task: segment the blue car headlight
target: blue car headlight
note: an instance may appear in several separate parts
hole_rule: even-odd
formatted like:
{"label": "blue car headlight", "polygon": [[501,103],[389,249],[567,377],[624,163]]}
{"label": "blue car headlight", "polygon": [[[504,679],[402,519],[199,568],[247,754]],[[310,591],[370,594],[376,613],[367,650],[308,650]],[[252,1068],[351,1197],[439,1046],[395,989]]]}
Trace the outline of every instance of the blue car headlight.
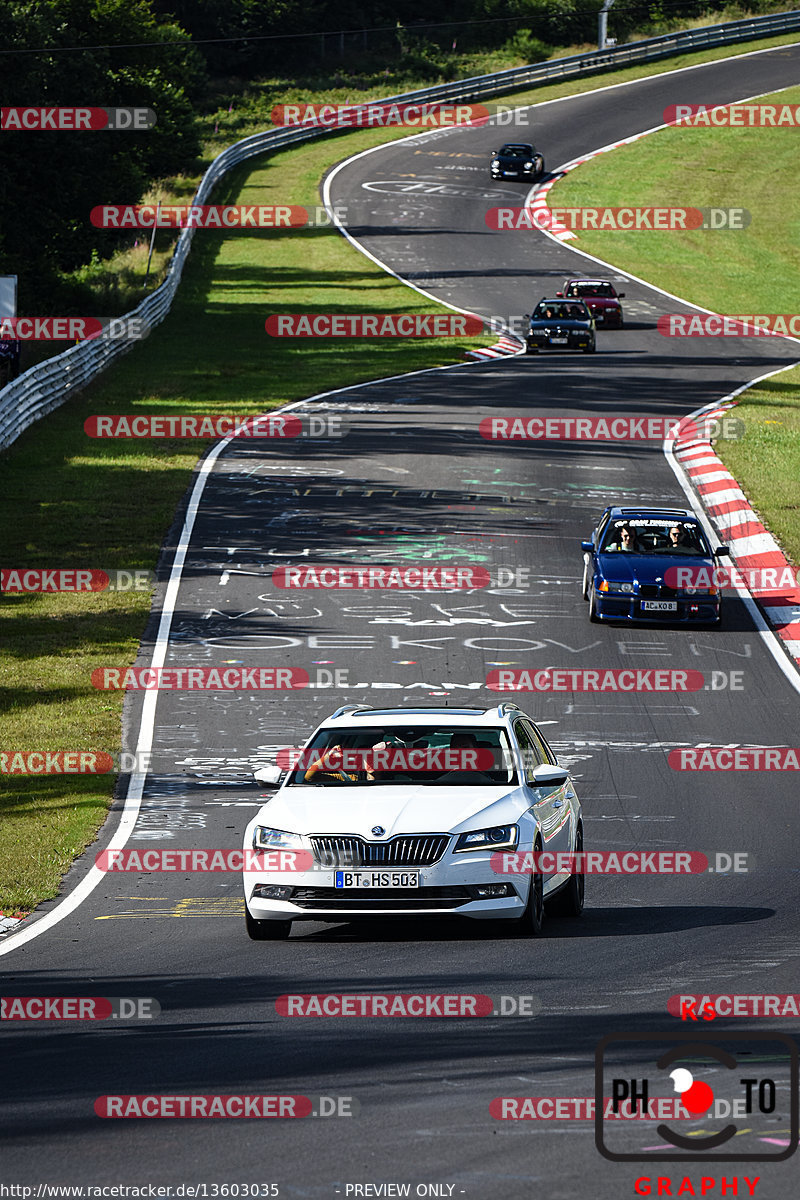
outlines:
{"label": "blue car headlight", "polygon": [[497,850],[513,848],[517,845],[519,833],[518,825],[511,825],[497,826],[461,834],[458,838],[453,853],[485,849]]}
{"label": "blue car headlight", "polygon": [[600,585],[598,591],[605,593],[616,591],[631,595],[634,591],[634,585],[630,582],[620,582],[607,580],[603,580]]}

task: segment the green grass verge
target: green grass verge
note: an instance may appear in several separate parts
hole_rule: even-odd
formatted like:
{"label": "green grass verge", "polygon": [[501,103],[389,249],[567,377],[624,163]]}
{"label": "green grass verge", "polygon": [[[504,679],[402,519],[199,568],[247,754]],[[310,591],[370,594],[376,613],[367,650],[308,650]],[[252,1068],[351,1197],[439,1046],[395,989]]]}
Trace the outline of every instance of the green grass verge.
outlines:
{"label": "green grass verge", "polygon": [[[437,307],[374,267],[338,235],[320,229],[290,233],[196,234],[173,311],[161,327],[94,385],[31,429],[4,455],[0,494],[16,507],[14,522],[5,529],[2,562],[6,566],[152,568],[203,444],[190,442],[109,442],[89,440],[82,431],[85,418],[100,413],[255,413],[331,388],[461,360],[466,342],[282,342],[266,337],[263,320],[272,311],[429,312]],[[4,686],[0,693],[1,750],[118,748],[122,700],[118,694],[94,692],[88,680],[95,665],[125,666],[133,660],[149,609],[148,593],[3,597],[0,606]],[[0,801],[0,912],[24,912],[54,895],[71,860],[93,840],[110,800],[112,777],[52,777],[42,779],[7,777]],[[239,168],[214,195],[215,202],[317,204],[319,180],[328,167],[353,152],[408,133],[376,129],[323,141]],[[724,49],[512,95],[513,103],[536,102],[735,53]],[[225,143],[265,125],[265,112],[282,97],[261,97],[261,114],[240,115],[208,145],[209,158]],[[171,193],[183,199],[192,186],[181,180]]]}
{"label": "green grass verge", "polygon": [[[742,207],[751,214],[751,223],[743,230],[696,230],[681,232],[580,232],[573,245],[698,305],[723,313],[784,313],[795,310],[800,283],[800,215],[792,186],[796,172],[798,129],[672,127],[598,157],[570,173],[550,191],[550,207],[605,205],[684,205],[700,207]],[[800,564],[800,390],[796,371],[775,378],[743,394],[735,414],[746,422],[745,436],[737,443],[717,443],[715,449],[739,482],[767,529],[774,535],[793,563]],[[800,88],[793,88],[764,98],[765,102],[800,105]],[[746,346],[746,342],[729,342],[732,347]]]}

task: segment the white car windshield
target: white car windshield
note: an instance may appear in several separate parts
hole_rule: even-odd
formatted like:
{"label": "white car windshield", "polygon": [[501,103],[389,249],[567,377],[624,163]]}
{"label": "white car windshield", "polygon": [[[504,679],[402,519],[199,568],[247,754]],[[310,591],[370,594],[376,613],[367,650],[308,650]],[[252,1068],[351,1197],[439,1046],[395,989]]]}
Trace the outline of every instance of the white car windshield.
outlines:
{"label": "white car windshield", "polygon": [[294,767],[288,781],[290,786],[356,786],[427,784],[462,786],[512,785],[518,782],[507,732],[503,727],[423,726],[383,727],[376,725],[367,728],[323,729],[306,749],[294,751]]}

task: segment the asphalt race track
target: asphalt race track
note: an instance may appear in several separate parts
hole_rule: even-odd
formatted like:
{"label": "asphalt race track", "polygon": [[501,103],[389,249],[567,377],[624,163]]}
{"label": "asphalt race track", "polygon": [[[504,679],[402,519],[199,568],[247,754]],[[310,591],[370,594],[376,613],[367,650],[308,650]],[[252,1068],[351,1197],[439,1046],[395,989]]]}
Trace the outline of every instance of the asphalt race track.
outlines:
{"label": "asphalt race track", "polygon": [[[495,1097],[592,1097],[595,1047],[610,1032],[682,1032],[666,1003],[674,993],[791,993],[797,989],[796,781],[787,773],[676,772],[665,755],[674,745],[797,745],[798,693],[741,603],[731,594],[721,631],[590,625],[580,590],[580,541],[609,502],[687,505],[660,443],[491,442],[477,432],[485,416],[682,415],[798,358],[796,343],[663,338],[654,323],[677,303],[616,271],[603,272],[626,291],[626,329],[598,333],[598,354],[510,358],[405,377],[349,390],[316,403],[315,410],[347,417],[350,433],[339,440],[228,444],[208,473],[175,602],[165,665],[305,667],[316,686],[291,693],[159,693],[151,767],[129,848],[237,847],[262,794],[249,774],[342,703],[490,705],[503,698],[484,686],[495,667],[669,667],[695,669],[739,685],[685,694],[516,695],[575,775],[590,849],[693,850],[747,854],[747,872],[589,878],[583,920],[549,919],[541,940],[525,940],[489,923],[295,924],[289,942],[256,944],[245,936],[240,881],[234,874],[109,874],[72,913],[37,937],[0,939],[4,995],[154,997],[163,1010],[155,1021],[25,1024],[4,1028],[1,1113],[4,1177],[71,1184],[278,1183],[281,1197],[345,1197],[347,1184],[448,1184],[439,1194],[470,1198],[628,1196],[640,1176],[691,1176],[698,1193],[700,1176],[759,1176],[758,1200],[796,1195],[796,1162],[647,1162],[654,1131],[635,1121],[616,1132],[617,1144],[644,1162],[609,1162],[597,1152],[592,1121],[497,1121],[489,1111]],[[522,202],[527,186],[488,182],[488,153],[505,135],[480,127],[405,139],[346,163],[330,180],[330,202],[348,205],[350,233],[383,264],[451,305],[483,314],[521,314],[569,275],[595,268],[540,232],[491,232],[483,216],[492,204]],[[667,104],[728,102],[798,83],[800,44],[544,105],[534,110],[535,139],[551,167],[660,123]],[[288,592],[270,583],[273,568],[303,562],[467,562],[529,572],[524,585],[462,593]],[[374,992],[535,995],[542,1009],[532,1018],[302,1019],[278,1016],[274,1000],[284,993]],[[104,1120],[94,1115],[95,1100],[107,1094],[260,1093],[355,1097],[356,1116],[295,1120]],[[742,1124],[735,1150],[752,1155],[779,1149],[787,1130],[762,1115]],[[796,1032],[797,1020],[719,1018],[706,1032]],[[120,800],[97,846],[67,876],[66,895],[79,885],[118,825]],[[142,700],[133,695],[126,710],[128,749],[136,747]],[[166,579],[185,516],[181,510],[164,549],[162,578]],[[158,624],[156,613],[137,665],[151,662]],[[336,670],[347,672],[346,687],[325,686]]]}

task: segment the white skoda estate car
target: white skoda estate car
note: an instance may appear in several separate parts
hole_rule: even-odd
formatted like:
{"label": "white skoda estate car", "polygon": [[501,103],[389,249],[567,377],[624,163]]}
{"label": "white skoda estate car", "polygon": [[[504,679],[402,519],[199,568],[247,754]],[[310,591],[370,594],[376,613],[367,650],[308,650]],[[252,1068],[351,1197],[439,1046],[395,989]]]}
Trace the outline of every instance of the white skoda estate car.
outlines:
{"label": "white skoda estate car", "polygon": [[569,852],[583,850],[581,807],[570,777],[533,721],[515,705],[505,702],[494,708],[427,708],[375,709],[366,705],[345,705],[323,722],[302,749],[281,751],[278,764],[255,772],[255,779],[278,788],[246,828],[244,884],[247,932],[254,941],[288,937],[293,921],[344,922],[358,918],[458,916],[515,921],[520,933],[539,935],[545,910],[578,917],[583,907],[584,877]]}

